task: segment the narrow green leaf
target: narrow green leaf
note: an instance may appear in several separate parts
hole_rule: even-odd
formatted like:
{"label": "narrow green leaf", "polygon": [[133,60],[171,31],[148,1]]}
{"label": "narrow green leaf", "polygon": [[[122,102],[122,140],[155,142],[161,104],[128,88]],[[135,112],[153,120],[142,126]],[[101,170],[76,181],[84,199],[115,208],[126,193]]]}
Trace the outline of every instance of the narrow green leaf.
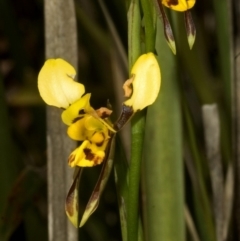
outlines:
{"label": "narrow green leaf", "polygon": [[228,116],[231,117],[231,93],[233,81],[233,53],[232,49],[233,45],[233,40],[232,35],[233,28],[231,8],[231,1],[225,1],[213,0],[213,4],[216,23],[217,42],[219,50],[219,62],[220,70],[224,85],[224,95],[227,106],[228,112]]}
{"label": "narrow green leaf", "polygon": [[181,115],[180,98],[177,80],[178,79],[177,66],[174,57],[167,46],[163,34],[162,24],[158,20],[156,47],[162,78],[162,86],[158,97],[155,103],[148,108],[146,127],[146,134],[144,150],[143,171],[144,219],[144,224],[147,240],[152,241],[158,240],[165,241],[185,241],[184,205],[184,191],[183,170],[182,147],[182,136]]}
{"label": "narrow green leaf", "polygon": [[206,241],[210,241],[215,240],[215,233],[213,221],[213,217],[209,198],[204,178],[203,163],[204,159],[199,149],[197,138],[194,127],[193,122],[185,101],[183,101],[183,107],[186,126],[186,135],[185,135],[188,139],[189,146],[191,150],[194,163],[196,170],[196,183],[193,182],[193,188],[194,190],[192,194],[193,198],[194,205],[193,206],[195,213],[197,226],[199,230],[199,235],[202,240]]}

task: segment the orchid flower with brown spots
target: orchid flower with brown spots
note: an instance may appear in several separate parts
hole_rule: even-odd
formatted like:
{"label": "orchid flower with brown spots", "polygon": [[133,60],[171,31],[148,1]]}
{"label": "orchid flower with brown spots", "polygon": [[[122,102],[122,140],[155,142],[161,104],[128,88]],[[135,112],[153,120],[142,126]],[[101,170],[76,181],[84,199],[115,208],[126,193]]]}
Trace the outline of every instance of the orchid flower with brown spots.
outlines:
{"label": "orchid flower with brown spots", "polygon": [[[109,118],[112,111],[105,107],[95,110],[90,104],[90,100],[91,94],[85,94],[85,86],[73,80],[76,74],[75,69],[67,62],[62,59],[50,59],[46,61],[39,74],[38,79],[38,88],[41,96],[45,102],[49,105],[64,109],[61,116],[63,123],[67,125],[67,134],[71,139],[82,142],[80,146],[73,150],[68,159],[68,163],[70,167],[76,167],[72,185],[68,193],[66,200],[65,207],[67,215],[75,227],[82,226],[96,209],[98,205],[100,197],[108,179],[112,167],[114,148],[114,137],[116,132],[123,128],[126,123],[135,113],[152,104],[157,97],[160,89],[160,69],[157,61],[153,53],[148,53],[139,57],[135,63],[131,71],[131,79],[124,84],[125,96],[129,98],[123,103],[122,112],[115,124],[112,124]],[[85,167],[92,167],[100,164],[104,162],[100,176],[94,189],[80,222],[78,212],[78,187],[82,170]]]}

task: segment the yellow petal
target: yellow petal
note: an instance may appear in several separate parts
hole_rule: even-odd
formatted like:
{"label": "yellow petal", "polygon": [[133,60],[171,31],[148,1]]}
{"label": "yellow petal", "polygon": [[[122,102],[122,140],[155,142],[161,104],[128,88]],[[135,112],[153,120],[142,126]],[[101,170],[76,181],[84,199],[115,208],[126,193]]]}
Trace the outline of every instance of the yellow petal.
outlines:
{"label": "yellow petal", "polygon": [[192,8],[195,4],[196,0],[162,0],[162,4],[167,7],[173,10],[178,11],[185,11]]}
{"label": "yellow petal", "polygon": [[104,159],[105,155],[105,154],[104,150],[103,150],[94,144],[92,144],[87,140],[85,140],[81,145],[81,146],[74,150],[70,155],[68,160],[68,164],[72,167],[78,166],[83,167],[91,167],[102,163]]}
{"label": "yellow petal", "polygon": [[134,77],[132,85],[133,85],[133,93],[130,99],[124,102],[125,105],[133,108],[134,112],[141,110],[147,106],[152,104],[154,102],[158,95],[160,88],[161,77],[160,76],[160,69],[157,61],[153,53],[147,53],[149,54],[144,54],[139,57],[132,68],[131,73]]}
{"label": "yellow petal", "polygon": [[94,143],[96,143],[96,145],[101,146],[103,143],[105,139],[105,134],[102,132],[98,132],[94,133],[95,134],[91,137],[91,141]]}
{"label": "yellow petal", "polygon": [[90,105],[90,99],[91,95],[92,94],[88,93],[81,98],[75,102],[65,110],[62,113],[62,121],[67,125],[71,125],[77,118],[81,117],[87,113],[95,112],[94,111],[94,110]]}
{"label": "yellow petal", "polygon": [[108,136],[107,134],[108,130],[106,126],[101,122],[97,119],[91,116],[91,115],[86,114],[83,116],[78,118],[80,119],[78,120],[69,126],[67,132],[70,138],[74,140],[82,141],[86,139],[91,140],[93,143],[92,136],[97,132],[103,132],[106,137]]}
{"label": "yellow petal", "polygon": [[84,94],[85,90],[84,85],[81,84],[74,81],[74,76],[75,78],[76,73],[75,69],[69,63],[62,59],[48,59],[45,63],[40,72],[38,76],[38,88],[41,96],[46,103],[50,105],[62,108],[66,108],[80,98]]}
{"label": "yellow petal", "polygon": [[85,128],[90,131],[101,131],[105,129],[106,131],[107,129],[107,128],[100,120],[95,118],[96,117],[90,116],[89,115],[86,119],[85,124]]}
{"label": "yellow petal", "polygon": [[85,141],[83,140],[89,139],[88,136],[92,136],[94,133],[94,131],[90,131],[85,128],[85,119],[84,117],[75,122],[71,125],[68,128],[67,133],[70,138],[74,140],[81,141]]}

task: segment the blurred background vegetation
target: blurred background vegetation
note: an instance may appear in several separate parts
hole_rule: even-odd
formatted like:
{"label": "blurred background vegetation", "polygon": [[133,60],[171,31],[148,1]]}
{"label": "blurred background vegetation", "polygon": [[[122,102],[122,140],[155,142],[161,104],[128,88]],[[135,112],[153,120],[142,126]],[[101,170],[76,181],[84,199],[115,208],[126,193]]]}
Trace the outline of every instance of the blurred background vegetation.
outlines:
{"label": "blurred background vegetation", "polygon": [[[182,119],[181,131],[183,135],[182,147],[185,188],[185,206],[186,240],[199,241],[240,240],[240,234],[237,228],[237,218],[231,213],[236,213],[239,200],[234,203],[233,187],[235,166],[237,159],[233,152],[234,116],[238,115],[233,112],[234,68],[236,57],[234,47],[240,32],[237,23],[240,12],[240,4],[236,1],[231,6],[230,1],[212,0],[198,0],[192,12],[197,31],[196,42],[192,51],[189,50],[183,22],[183,14],[167,11],[174,33],[177,46],[177,55],[173,57],[175,61],[172,65],[172,58],[159,57],[164,77],[164,69],[170,66],[175,68],[174,74],[168,78],[173,78],[179,91],[180,116],[172,118]],[[47,189],[46,166],[46,122],[45,105],[40,98],[37,88],[37,75],[44,62],[44,29],[43,0],[0,0],[0,7],[0,200],[0,240],[39,240],[47,240]],[[110,0],[101,1],[106,11],[101,6],[98,1],[75,0],[78,34],[78,78],[86,87],[87,92],[92,92],[92,105],[96,108],[106,105],[108,99],[119,113],[119,96],[122,91],[115,80],[121,78],[122,82],[129,77],[126,63],[127,43],[127,11],[128,1]],[[122,240],[114,178],[112,173],[97,211],[80,231],[80,240],[105,241],[113,241]],[[220,174],[214,174],[214,167],[209,164],[205,139],[206,128],[203,123],[202,105],[214,103],[218,105],[220,128],[220,164]],[[96,167],[84,173],[81,199],[83,203],[87,201],[100,169]],[[167,45],[157,40],[156,52],[165,51],[173,56]],[[220,202],[213,186],[217,179],[221,181],[218,189],[222,190]],[[224,231],[225,239],[218,239],[216,232],[221,226]],[[215,207],[220,205],[224,214],[216,219]],[[115,56],[116,49],[120,47],[123,56],[120,61]],[[175,152],[174,148],[168,147],[167,152]],[[162,175],[163,170],[158,169],[158,176]],[[164,112],[171,115],[171,108]],[[151,192],[158,192],[157,185]],[[161,37],[165,42],[164,37],[159,34],[157,39]],[[147,170],[145,175],[152,175]],[[162,82],[167,81],[162,76]]]}

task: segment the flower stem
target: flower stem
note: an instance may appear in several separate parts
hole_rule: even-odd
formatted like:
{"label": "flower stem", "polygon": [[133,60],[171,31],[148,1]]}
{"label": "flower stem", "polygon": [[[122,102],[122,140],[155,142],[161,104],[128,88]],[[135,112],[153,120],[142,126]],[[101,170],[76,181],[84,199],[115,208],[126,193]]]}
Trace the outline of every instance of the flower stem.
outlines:
{"label": "flower stem", "polygon": [[146,52],[154,52],[155,50],[155,30],[153,22],[153,12],[151,8],[152,3],[148,0],[141,0],[141,3],[143,11],[144,18],[145,32],[145,46]]}
{"label": "flower stem", "polygon": [[141,54],[141,44],[140,40],[141,22],[140,9],[139,4],[139,0],[132,0],[129,8],[128,19],[128,46],[129,50],[128,54],[129,62],[129,73],[134,63]]}
{"label": "flower stem", "polygon": [[[128,241],[138,241],[138,226],[139,222],[138,209],[139,183],[140,179],[140,172],[142,152],[143,140],[143,133],[145,122],[145,111],[143,111],[138,113],[133,117],[132,122],[132,135],[131,158],[129,170],[129,187],[128,194],[127,217],[127,231]],[[131,71],[131,68],[141,53],[140,31],[141,29],[141,20],[139,4],[139,0],[132,0],[129,8],[128,29],[129,58],[129,71]]]}
{"label": "flower stem", "polygon": [[144,134],[145,121],[146,111],[138,112],[134,117],[132,121],[132,131],[131,154],[131,159],[129,171],[129,183],[128,210],[127,214],[128,228],[128,241],[137,241],[138,233],[138,223],[139,215],[138,217],[139,197],[139,192],[140,176],[141,164],[143,144]]}

